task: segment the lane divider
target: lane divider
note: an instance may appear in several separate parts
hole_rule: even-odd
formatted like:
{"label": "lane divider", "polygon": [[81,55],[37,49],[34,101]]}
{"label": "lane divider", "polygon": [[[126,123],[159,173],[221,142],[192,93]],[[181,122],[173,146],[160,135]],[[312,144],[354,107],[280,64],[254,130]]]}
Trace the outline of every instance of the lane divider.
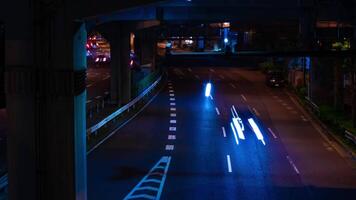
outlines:
{"label": "lane divider", "polygon": [[231,173],[232,173],[232,168],[230,155],[227,155],[226,158],[227,158],[228,172]]}
{"label": "lane divider", "polygon": [[247,102],[247,98],[243,95],[241,95],[242,99]]}
{"label": "lane divider", "polygon": [[276,135],[271,128],[268,128],[268,130],[272,135],[274,139],[277,139],[277,136]]}
{"label": "lane divider", "polygon": [[166,145],[165,150],[169,151],[173,151],[174,149],[174,145]]}
{"label": "lane divider", "polygon": [[124,199],[125,200],[136,199],[142,199],[159,200],[161,196],[167,175],[171,160],[171,156],[164,156],[159,160],[149,172],[131,191]]}
{"label": "lane divider", "polygon": [[227,137],[226,134],[226,132],[225,127],[222,127],[223,136],[226,137]]}
{"label": "lane divider", "polygon": [[232,83],[230,83],[230,86],[235,89],[236,89],[236,86]]}
{"label": "lane divider", "polygon": [[260,113],[254,108],[252,108],[254,112],[257,116],[260,116]]}
{"label": "lane divider", "polygon": [[176,140],[176,135],[168,135],[168,140]]}
{"label": "lane divider", "polygon": [[176,103],[172,102],[174,103],[170,103],[170,106],[176,106]]}
{"label": "lane divider", "polygon": [[174,132],[177,130],[176,127],[169,127],[169,131]]}
{"label": "lane divider", "polygon": [[218,108],[216,106],[215,108],[217,115],[220,115],[220,112]]}
{"label": "lane divider", "polygon": [[172,117],[176,117],[177,116],[176,113],[171,113],[170,116]]}
{"label": "lane divider", "polygon": [[170,98],[170,101],[175,101],[175,98]]}
{"label": "lane divider", "polygon": [[300,173],[298,169],[291,158],[289,157],[291,156],[287,156],[287,160],[288,160],[290,164],[297,174],[301,174]]}
{"label": "lane divider", "polygon": [[176,124],[177,122],[177,120],[170,120],[170,124]]}
{"label": "lane divider", "polygon": [[176,108],[175,107],[171,107],[170,110],[171,111],[176,111]]}

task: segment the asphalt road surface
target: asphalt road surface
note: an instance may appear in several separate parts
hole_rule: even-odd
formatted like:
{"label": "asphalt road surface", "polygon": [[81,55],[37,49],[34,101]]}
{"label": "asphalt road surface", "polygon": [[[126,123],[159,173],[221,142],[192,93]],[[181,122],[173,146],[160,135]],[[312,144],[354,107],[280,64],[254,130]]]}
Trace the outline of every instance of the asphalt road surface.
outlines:
{"label": "asphalt road surface", "polygon": [[87,71],[87,100],[90,101],[94,100],[95,98],[100,96],[104,96],[105,92],[111,91],[110,90],[110,80],[111,82],[110,66],[104,65],[100,65],[96,66],[90,66]]}
{"label": "asphalt road surface", "polygon": [[[353,199],[356,195],[356,180],[355,163],[343,149],[323,133],[321,129],[284,89],[268,87],[264,85],[264,76],[258,71],[239,68],[190,68],[171,68],[169,72],[170,82],[146,109],[88,156],[88,196],[90,200],[103,199],[154,199],[158,198],[166,200],[201,199],[274,199],[299,199]],[[245,129],[241,134],[231,122],[237,112]],[[211,97],[205,97],[205,85],[209,80],[212,84]],[[231,112],[233,105],[236,111]]]}

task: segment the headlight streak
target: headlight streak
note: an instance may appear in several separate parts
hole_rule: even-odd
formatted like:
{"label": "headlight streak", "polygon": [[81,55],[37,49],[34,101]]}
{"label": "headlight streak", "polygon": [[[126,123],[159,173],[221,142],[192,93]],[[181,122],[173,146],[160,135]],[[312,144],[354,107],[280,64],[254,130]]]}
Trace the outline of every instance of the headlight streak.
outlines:
{"label": "headlight streak", "polygon": [[238,136],[240,139],[245,140],[245,137],[242,129],[239,123],[237,118],[234,118],[233,120],[233,124],[236,130],[237,130]]}
{"label": "headlight streak", "polygon": [[248,121],[252,128],[257,138],[257,139],[261,141],[263,145],[267,145],[266,144],[264,140],[264,138],[259,128],[255,122],[253,118],[249,118]]}
{"label": "headlight streak", "polygon": [[234,104],[231,109],[232,115],[234,120],[235,117],[238,121],[238,123],[239,123],[242,130],[243,132],[245,130],[244,127],[242,120],[239,116],[236,110]]}
{"label": "headlight streak", "polygon": [[211,90],[212,86],[211,83],[207,83],[206,85],[205,92],[205,96],[207,97],[211,96]]}
{"label": "headlight streak", "polygon": [[232,122],[231,121],[230,125],[234,135],[235,140],[237,145],[239,144],[239,142],[234,126]]}

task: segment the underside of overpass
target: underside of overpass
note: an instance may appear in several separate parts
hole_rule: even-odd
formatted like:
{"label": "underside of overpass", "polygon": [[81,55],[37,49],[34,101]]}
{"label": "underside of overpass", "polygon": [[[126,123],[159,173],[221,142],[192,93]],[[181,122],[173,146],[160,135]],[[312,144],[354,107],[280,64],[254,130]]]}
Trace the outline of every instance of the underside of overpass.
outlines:
{"label": "underside of overpass", "polygon": [[[130,41],[133,33],[136,37],[137,44],[135,49],[142,63],[150,63],[155,71],[156,47],[157,40],[165,28],[172,31],[169,27],[190,22],[199,23],[207,23],[231,21],[241,24],[268,24],[276,22],[293,22],[300,26],[299,30],[305,42],[305,47],[309,49],[309,42],[312,38],[316,22],[321,20],[337,20],[354,25],[353,7],[347,7],[340,3],[340,9],[333,9],[334,4],[328,4],[329,1],[285,0],[226,0],[222,1],[210,0],[136,1],[93,0],[87,1],[35,1],[17,0],[0,7],[0,20],[4,25],[4,64],[6,71],[6,97],[9,120],[8,153],[8,170],[10,199],[87,199],[86,156],[86,71],[87,65],[86,54],[87,33],[93,30],[100,32],[109,42],[111,47],[111,78],[110,87],[111,103],[123,106],[134,97],[132,93],[132,71],[129,66],[132,47]],[[342,14],[336,14],[336,10]],[[0,29],[0,41],[2,36]]]}

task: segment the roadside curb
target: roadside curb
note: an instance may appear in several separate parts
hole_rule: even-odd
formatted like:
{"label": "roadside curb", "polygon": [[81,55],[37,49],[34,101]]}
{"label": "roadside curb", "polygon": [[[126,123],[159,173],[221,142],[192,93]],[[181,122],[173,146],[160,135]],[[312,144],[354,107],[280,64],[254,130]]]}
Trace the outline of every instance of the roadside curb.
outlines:
{"label": "roadside curb", "polygon": [[[304,104],[296,94],[287,89],[286,92],[288,96],[296,102],[297,102],[300,107],[308,114],[310,118],[312,118],[317,125],[322,128],[322,134],[323,134],[327,137],[330,142],[336,142],[342,149],[346,153],[347,157],[353,160],[354,161],[356,161],[356,152],[350,149],[350,147],[344,143],[341,139],[336,136],[335,135],[332,130],[323,123],[314,113],[310,108],[304,105]],[[332,145],[334,149],[338,151],[338,150]]]}

